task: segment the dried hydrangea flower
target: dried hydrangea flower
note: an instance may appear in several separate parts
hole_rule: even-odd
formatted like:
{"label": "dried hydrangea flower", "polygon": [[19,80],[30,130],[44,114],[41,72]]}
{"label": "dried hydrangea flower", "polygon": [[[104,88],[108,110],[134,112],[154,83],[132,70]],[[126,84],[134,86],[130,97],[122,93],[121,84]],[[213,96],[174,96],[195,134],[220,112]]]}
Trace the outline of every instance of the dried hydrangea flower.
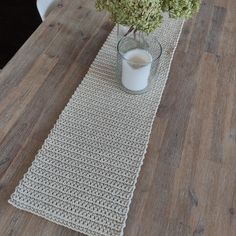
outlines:
{"label": "dried hydrangea flower", "polygon": [[112,20],[116,23],[132,27],[133,29],[149,33],[153,31],[161,25],[162,21],[162,16],[163,12],[168,12],[171,18],[190,18],[193,14],[199,10],[200,4],[200,0],[96,0],[96,6],[98,10],[105,10],[109,12]]}

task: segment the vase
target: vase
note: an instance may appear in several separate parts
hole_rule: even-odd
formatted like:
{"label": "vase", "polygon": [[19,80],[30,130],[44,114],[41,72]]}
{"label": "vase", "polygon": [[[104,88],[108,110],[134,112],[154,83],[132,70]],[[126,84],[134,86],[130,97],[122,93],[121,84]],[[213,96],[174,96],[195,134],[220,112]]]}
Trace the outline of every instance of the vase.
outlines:
{"label": "vase", "polygon": [[129,33],[124,27],[122,32],[120,27],[119,29],[119,34],[117,34],[118,39],[117,52],[117,67],[116,76],[120,83],[122,89],[127,92],[133,94],[142,94],[150,90],[155,79],[157,79],[157,71],[160,59],[162,52],[162,48],[157,38],[154,34],[148,35],[143,32],[138,31]]}
{"label": "vase", "polygon": [[127,33],[128,32],[130,27],[119,24],[117,24],[117,40],[119,43],[119,40],[123,38]]}

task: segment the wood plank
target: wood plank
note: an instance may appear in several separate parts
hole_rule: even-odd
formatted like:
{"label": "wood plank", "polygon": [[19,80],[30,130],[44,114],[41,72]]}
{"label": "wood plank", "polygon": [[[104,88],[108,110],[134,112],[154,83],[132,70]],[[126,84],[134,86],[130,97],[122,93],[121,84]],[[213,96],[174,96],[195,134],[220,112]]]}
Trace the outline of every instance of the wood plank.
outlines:
{"label": "wood plank", "polygon": [[226,8],[217,6],[215,6],[214,9],[213,17],[210,31],[209,32],[207,41],[206,46],[206,51],[208,52],[217,54],[218,46],[220,39],[224,22],[226,14]]}

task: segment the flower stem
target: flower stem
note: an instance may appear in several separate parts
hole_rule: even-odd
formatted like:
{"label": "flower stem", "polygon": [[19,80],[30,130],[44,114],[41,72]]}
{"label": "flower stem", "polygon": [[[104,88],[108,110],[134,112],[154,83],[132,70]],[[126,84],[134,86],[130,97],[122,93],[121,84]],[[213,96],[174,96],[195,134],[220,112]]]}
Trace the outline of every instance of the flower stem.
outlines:
{"label": "flower stem", "polygon": [[124,36],[125,37],[131,33],[134,29],[134,27],[132,25]]}

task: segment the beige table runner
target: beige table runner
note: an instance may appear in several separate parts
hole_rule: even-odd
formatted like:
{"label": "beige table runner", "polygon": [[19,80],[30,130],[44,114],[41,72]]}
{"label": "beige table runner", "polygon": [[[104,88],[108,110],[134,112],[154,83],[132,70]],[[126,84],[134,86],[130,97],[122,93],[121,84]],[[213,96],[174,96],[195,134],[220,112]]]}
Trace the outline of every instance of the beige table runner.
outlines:
{"label": "beige table runner", "polygon": [[152,125],[168,76],[170,66],[182,27],[183,22],[179,20],[175,21],[165,17],[163,25],[156,33],[163,47],[163,53],[160,63],[159,72],[151,91],[142,95],[129,95],[121,90],[115,78],[116,50],[116,27],[112,32],[97,56],[84,79],[68,103],[29,169],[11,197],[9,202],[16,207],[40,216],[56,223],[91,236],[122,236],[135,186],[143,161],[148,143]]}

